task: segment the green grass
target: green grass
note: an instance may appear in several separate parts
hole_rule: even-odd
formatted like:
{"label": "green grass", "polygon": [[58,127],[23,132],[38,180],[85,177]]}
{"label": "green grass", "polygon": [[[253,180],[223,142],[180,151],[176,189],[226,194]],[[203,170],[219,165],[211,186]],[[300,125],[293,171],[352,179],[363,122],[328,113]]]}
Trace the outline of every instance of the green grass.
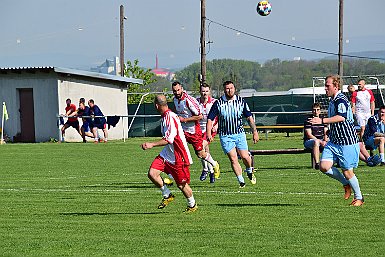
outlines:
{"label": "green grass", "polygon": [[[54,144],[9,144],[0,146],[0,256],[383,256],[385,248],[385,167],[370,168],[361,163],[356,171],[366,202],[362,208],[348,207],[349,201],[343,200],[343,189],[337,182],[310,168],[310,154],[292,155],[256,156],[257,186],[248,185],[241,192],[226,156],[221,151],[218,140],[212,144],[212,155],[221,162],[222,176],[214,185],[199,181],[200,163],[195,156],[191,167],[194,195],[199,206],[198,213],[182,214],[187,202],[175,186],[170,187],[178,198],[164,210],[155,209],[161,198],[160,191],[153,186],[146,176],[148,167],[161,148],[142,151],[139,145],[145,141],[153,141],[155,138],[137,138],[122,142],[111,142],[97,145],[76,143]],[[267,141],[261,133],[261,141],[255,145],[249,144],[252,149],[273,149],[293,147],[302,147],[301,134],[293,134],[288,138],[282,134],[269,134]]]}

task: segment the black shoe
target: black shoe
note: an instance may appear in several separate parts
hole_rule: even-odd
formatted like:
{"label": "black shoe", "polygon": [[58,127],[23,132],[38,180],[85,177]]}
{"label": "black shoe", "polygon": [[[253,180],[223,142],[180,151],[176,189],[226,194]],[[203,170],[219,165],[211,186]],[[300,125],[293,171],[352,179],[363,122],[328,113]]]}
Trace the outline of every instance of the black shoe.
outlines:
{"label": "black shoe", "polygon": [[320,164],[318,163],[316,163],[314,168],[317,170],[321,169],[320,168]]}
{"label": "black shoe", "polygon": [[380,166],[384,166],[385,164],[385,162],[381,162]]}
{"label": "black shoe", "polygon": [[245,188],[245,183],[242,183],[241,181],[239,188]]}

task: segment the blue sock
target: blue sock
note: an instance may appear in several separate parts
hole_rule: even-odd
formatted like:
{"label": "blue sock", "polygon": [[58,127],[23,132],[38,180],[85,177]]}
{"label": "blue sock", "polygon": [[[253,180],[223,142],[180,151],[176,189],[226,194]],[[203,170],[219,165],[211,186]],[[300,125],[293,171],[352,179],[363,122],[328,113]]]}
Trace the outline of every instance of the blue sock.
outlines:
{"label": "blue sock", "polygon": [[362,196],[360,189],[359,183],[357,177],[355,175],[350,179],[348,180],[350,185],[352,188],[354,192],[354,198],[357,199],[362,200],[363,197]]}
{"label": "blue sock", "polygon": [[333,167],[326,172],[325,173],[326,175],[339,181],[342,185],[346,185],[350,183],[348,181],[345,177],[337,168]]}
{"label": "blue sock", "polygon": [[242,175],[243,174],[237,176],[237,178],[238,182],[241,183],[245,183],[245,181]]}

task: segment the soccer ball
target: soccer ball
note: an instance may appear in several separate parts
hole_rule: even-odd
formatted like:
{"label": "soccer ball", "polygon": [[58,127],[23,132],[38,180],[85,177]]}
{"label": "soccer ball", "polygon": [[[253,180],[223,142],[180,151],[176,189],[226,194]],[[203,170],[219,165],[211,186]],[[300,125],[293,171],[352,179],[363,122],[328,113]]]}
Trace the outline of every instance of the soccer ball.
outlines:
{"label": "soccer ball", "polygon": [[266,16],[270,14],[272,9],[271,4],[267,1],[261,1],[257,4],[257,8],[256,9],[258,14],[262,16]]}

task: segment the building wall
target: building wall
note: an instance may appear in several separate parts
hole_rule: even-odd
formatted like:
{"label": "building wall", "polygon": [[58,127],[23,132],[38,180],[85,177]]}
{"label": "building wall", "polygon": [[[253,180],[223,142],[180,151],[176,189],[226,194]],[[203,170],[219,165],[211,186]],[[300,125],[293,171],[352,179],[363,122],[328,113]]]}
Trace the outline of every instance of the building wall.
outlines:
{"label": "building wall", "polygon": [[35,73],[29,73],[22,71],[20,72],[9,72],[5,74],[0,74],[0,102],[6,102],[7,109],[9,116],[9,120],[6,121],[4,125],[4,132],[12,139],[21,131],[20,126],[20,117],[19,108],[20,106],[18,89],[27,88],[33,88],[35,129],[35,136],[36,142],[47,141],[52,137],[57,136],[57,125],[55,119],[58,112],[57,80],[54,72],[46,73],[37,72]]}
{"label": "building wall", "polygon": [[[61,114],[65,114],[66,99],[70,98],[72,102],[77,106],[81,97],[85,98],[87,103],[89,99],[93,99],[102,111],[104,115],[112,116],[116,115],[121,116],[127,116],[127,92],[126,88],[122,88],[119,82],[113,82],[103,81],[91,78],[86,80],[80,77],[74,76],[59,76],[59,92],[58,96],[59,102],[59,109]],[[116,127],[111,127],[108,131],[108,136],[109,140],[119,139],[123,139],[123,127],[125,131],[127,137],[127,118],[124,118],[125,123],[124,128],[123,126],[122,117]],[[81,141],[81,137],[72,127],[66,130],[65,141]],[[102,134],[101,129],[98,133]]]}

